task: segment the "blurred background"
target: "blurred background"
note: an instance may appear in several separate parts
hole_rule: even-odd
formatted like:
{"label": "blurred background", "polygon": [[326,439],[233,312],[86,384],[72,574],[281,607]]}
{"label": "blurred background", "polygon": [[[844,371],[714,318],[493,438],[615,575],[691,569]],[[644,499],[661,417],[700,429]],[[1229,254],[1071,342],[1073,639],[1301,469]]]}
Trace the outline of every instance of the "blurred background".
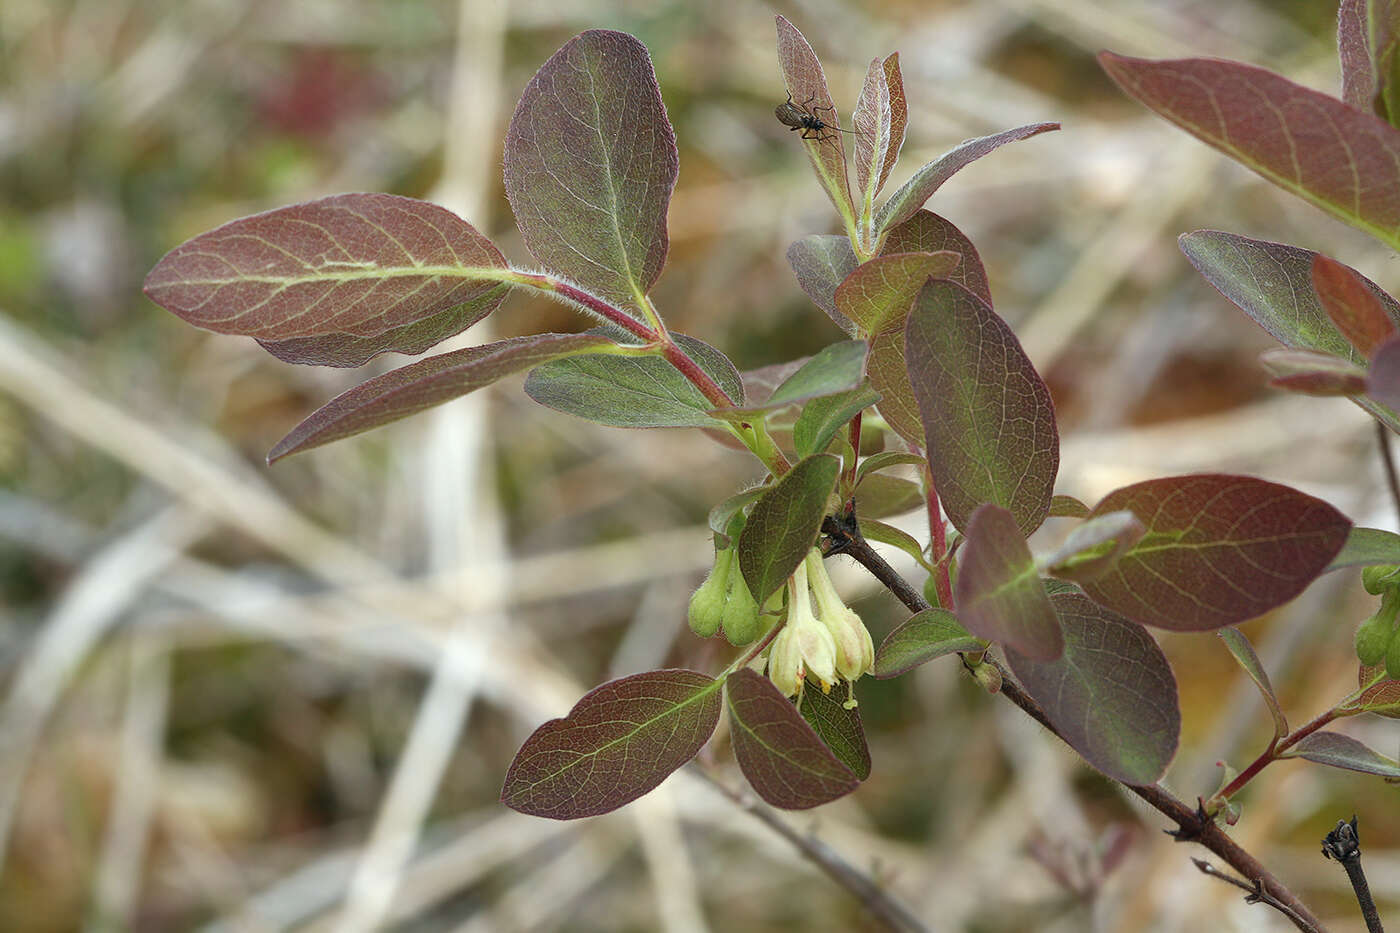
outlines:
{"label": "blurred background", "polygon": [[[681,151],[668,266],[654,294],[673,328],[712,341],[746,369],[810,353],[840,334],[796,287],[783,255],[792,239],[837,228],[796,139],[771,116],[784,91],[774,57],[774,11],[791,18],[818,52],[846,123],[870,58],[900,51],[910,111],[908,138],[888,190],[957,142],[1033,121],[1061,120],[1063,131],[1007,146],[958,174],[929,203],[978,243],[998,305],[1053,388],[1064,442],[1059,490],[1091,501],[1127,481],[1197,470],[1241,471],[1300,486],[1367,525],[1394,528],[1369,421],[1349,403],[1273,393],[1254,358],[1273,342],[1197,277],[1173,242],[1180,232],[1210,226],[1325,251],[1396,290],[1400,267],[1384,248],[1272,187],[1126,100],[1094,64],[1099,48],[1148,57],[1215,55],[1259,64],[1337,94],[1333,5],[1302,0],[1028,0],[854,3],[460,1],[7,0],[0,4],[0,928],[7,930],[840,930],[873,928],[860,907],[765,825],[685,769],[644,800],[607,817],[561,824],[509,813],[496,800],[513,752],[532,730],[607,678],[670,664],[717,671],[729,649],[693,638],[684,622],[686,599],[711,562],[706,509],[758,475],[752,462],[692,431],[629,432],[581,422],[534,405],[512,380],[414,419],[265,467],[268,447],[328,397],[404,360],[383,356],[359,372],[285,366],[247,340],[193,330],[139,294],[144,272],[181,240],[241,215],[340,191],[385,191],[433,200],[455,210],[528,265],[500,185],[501,140],[520,88],[561,43],[586,27],[625,29],[649,45]],[[876,766],[868,783],[842,802],[780,818],[875,876],[935,930],[1278,930],[1284,920],[1196,871],[1157,813],[1145,812],[1008,704],[988,697],[949,659],[857,689]],[[1340,930],[1361,927],[1343,872],[1317,851],[1336,820],[1357,814],[1373,891],[1400,923],[1400,813],[1394,788],[1373,777],[1285,761],[1251,783],[1235,835]],[[1269,716],[1216,637],[1162,637],[1180,681],[1185,734],[1167,783],[1186,801],[1215,790],[1223,761],[1243,768],[1268,741]],[[1296,724],[1332,705],[1354,685],[1353,627],[1374,608],[1352,575],[1333,574],[1272,616],[1246,625]],[[453,344],[587,326],[568,308],[518,297]],[[879,637],[905,615],[842,558],[836,580]],[[1395,756],[1396,723],[1372,718],[1340,728]],[[742,788],[721,732],[713,766],[728,786]],[[1051,520],[1037,541],[1051,543],[1067,523]]]}

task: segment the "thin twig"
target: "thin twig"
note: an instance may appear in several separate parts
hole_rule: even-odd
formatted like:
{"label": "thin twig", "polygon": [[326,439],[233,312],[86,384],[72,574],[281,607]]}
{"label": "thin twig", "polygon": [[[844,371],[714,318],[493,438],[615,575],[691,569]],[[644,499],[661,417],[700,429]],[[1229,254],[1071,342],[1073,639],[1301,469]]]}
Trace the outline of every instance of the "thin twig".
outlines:
{"label": "thin twig", "polygon": [[1322,839],[1322,852],[1325,858],[1339,860],[1347,874],[1367,925],[1368,933],[1384,933],[1378,911],[1362,868],[1356,816],[1350,822],[1339,820],[1336,827]]}
{"label": "thin twig", "polygon": [[1221,871],[1206,861],[1192,857],[1191,861],[1202,873],[1220,880],[1248,892],[1245,899],[1247,903],[1265,903],[1288,916],[1297,924],[1297,919],[1291,908],[1275,899],[1265,890],[1258,880],[1250,883]]}
{"label": "thin twig", "polygon": [[732,789],[696,762],[692,762],[689,769],[701,776],[726,797],[787,841],[831,878],[855,897],[869,914],[888,928],[899,933],[927,933],[927,927],[872,878],[849,863],[839,854],[815,836],[799,832],[768,808],[749,795]]}
{"label": "thin twig", "polygon": [[[1243,876],[1258,883],[1261,901],[1277,908],[1300,930],[1316,933],[1325,929],[1322,924],[1290,889],[1274,876],[1253,856],[1241,847],[1198,808],[1191,808],[1158,785],[1125,785],[1128,790],[1177,824],[1177,829],[1168,833],[1178,840],[1195,842],[1210,850]],[[837,548],[859,562],[914,613],[931,607],[860,535],[858,530],[853,534],[833,524],[834,529],[848,532]],[[1064,742],[1063,737],[1034,699],[1030,697],[1000,664],[987,657],[985,663],[991,664],[1002,674],[1003,682],[1000,693]]]}
{"label": "thin twig", "polygon": [[1390,492],[1398,513],[1400,513],[1400,477],[1397,477],[1397,472],[1389,441],[1389,429],[1379,421],[1375,421],[1378,443],[1384,466],[1384,472]]}

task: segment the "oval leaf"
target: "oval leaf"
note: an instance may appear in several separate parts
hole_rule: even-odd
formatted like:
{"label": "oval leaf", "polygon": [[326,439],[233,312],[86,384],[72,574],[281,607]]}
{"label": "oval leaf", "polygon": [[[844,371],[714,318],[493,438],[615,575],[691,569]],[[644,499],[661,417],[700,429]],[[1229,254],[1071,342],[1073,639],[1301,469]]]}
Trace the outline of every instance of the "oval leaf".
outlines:
{"label": "oval leaf", "polygon": [[1257,686],[1274,721],[1276,739],[1281,739],[1288,734],[1289,729],[1285,715],[1268,676],[1251,644],[1241,631],[1232,627],[1225,627],[1217,633],[1240,666]]}
{"label": "oval leaf", "polygon": [[267,457],[269,463],[293,453],[307,450],[390,423],[459,397],[509,375],[555,359],[590,352],[613,345],[608,339],[595,335],[573,334],[541,334],[515,338],[430,357],[371,379],[339,395],[306,418],[276,444]]}
{"label": "oval leaf", "polygon": [[811,400],[803,408],[793,427],[793,443],[799,458],[824,451],[837,431],[864,409],[878,402],[882,396],[866,383],[848,391]]}
{"label": "oval leaf", "polygon": [[647,49],[638,39],[619,31],[589,30],[570,40],[542,66],[525,88],[510,123],[504,149],[504,185],[527,248],[544,265],[641,318],[646,318],[646,295],[661,273],[669,247],[665,216],[678,171],[678,153]]}
{"label": "oval leaf", "polygon": [[839,458],[820,453],[800,461],[760,496],[754,505],[738,543],[739,568],[759,606],[786,581],[815,544],[840,467]]}
{"label": "oval leaf", "polygon": [[869,777],[872,763],[858,707],[845,708],[844,701],[847,691],[837,687],[829,694],[817,689],[805,690],[799,713],[837,759],[843,763],[862,782]]}
{"label": "oval leaf", "polygon": [[859,527],[862,534],[868,541],[887,544],[896,547],[908,555],[932,574],[935,570],[924,553],[922,545],[911,535],[896,527],[862,515],[859,522]]}
{"label": "oval leaf", "polygon": [[150,298],[189,323],[215,332],[255,337],[283,360],[345,366],[358,365],[381,351],[417,353],[475,323],[503,301],[504,258],[489,240],[450,211],[427,202],[384,194],[343,194],[238,219],[190,240],[168,253],[147,276],[143,289]]}
{"label": "oval leaf", "polygon": [[1327,503],[1286,486],[1249,477],[1218,474],[1201,474],[1146,481],[1114,491],[1097,505],[1095,515],[1124,509],[1135,513],[1147,527],[1147,534],[1105,575],[1082,585],[1085,593],[1095,601],[1140,623],[1180,631],[1212,630],[1254,618],[1292,599],[1326,568],[1346,540],[1351,521]]}
{"label": "oval leaf", "polygon": [[871,210],[878,187],[888,173],[885,161],[889,154],[893,120],[890,88],[882,59],[876,58],[870,64],[853,116],[854,140],[854,157],[856,165],[857,187],[863,212]]}
{"label": "oval leaf", "polygon": [[846,317],[855,322],[861,333],[879,332],[890,320],[908,315],[915,296],[930,277],[945,278],[956,268],[962,257],[955,251],[941,251],[934,253],[885,253],[857,267],[836,290],[835,298],[837,309]]}
{"label": "oval leaf", "polygon": [[532,815],[556,819],[575,819],[609,812],[649,792],[699,751],[718,724],[721,682],[693,671],[674,669],[641,673],[603,684],[581,698],[566,718],[550,720],[539,727],[522,746],[506,774],[501,801],[512,809]]}
{"label": "oval leaf", "polygon": [[1339,331],[1361,355],[1369,357],[1377,347],[1396,333],[1396,327],[1387,315],[1384,306],[1372,290],[1372,284],[1352,268],[1321,254],[1313,256],[1312,281],[1320,304]]}
{"label": "oval leaf", "polygon": [[1123,57],[1105,51],[1099,55],[1100,64],[1128,95],[1268,180],[1400,250],[1400,131],[1371,115],[1359,111],[1330,96],[1302,86],[1268,70],[1236,62],[1202,58],[1154,61]]}
{"label": "oval leaf", "polygon": [[887,200],[875,219],[878,234],[907,220],[957,171],[1005,144],[1061,128],[1059,123],[1037,123],[1023,126],[1000,133],[965,141],[936,160],[923,166]]}
{"label": "oval leaf", "polygon": [[987,275],[976,248],[968,237],[947,219],[930,211],[921,209],[904,222],[889,230],[881,248],[881,255],[901,253],[935,253],[946,251],[957,253],[962,259],[955,267],[941,277],[959,284],[991,306],[992,302]]}
{"label": "oval leaf", "polygon": [[1009,511],[993,504],[984,504],[975,511],[968,525],[955,590],[956,616],[968,631],[986,640],[998,642],[1030,658],[1046,661],[1059,657],[1064,645],[1055,612],[1037,572],[1036,564],[1013,515]]}
{"label": "oval leaf", "polygon": [[785,809],[806,809],[832,801],[853,791],[861,783],[854,772],[835,756],[787,698],[780,693],[768,679],[744,667],[727,678],[727,689],[732,741],[736,759],[743,773],[760,797],[773,806]]}
{"label": "oval leaf", "polygon": [[858,386],[862,380],[867,347],[864,341],[854,340],[830,344],[804,362],[776,387],[766,402],[758,405],[710,410],[713,416],[735,421],[749,420],[753,416],[813,398],[845,392]]}
{"label": "oval leaf", "polygon": [[936,658],[957,652],[979,651],[986,647],[986,642],[973,636],[965,630],[951,611],[939,608],[931,608],[918,613],[889,633],[877,650],[872,675],[880,679],[892,678]]}
{"label": "oval leaf", "polygon": [[1358,740],[1342,734],[1328,731],[1320,731],[1308,735],[1284,753],[1283,757],[1300,757],[1313,762],[1337,768],[1373,774],[1400,780],[1400,763],[1376,752]]}
{"label": "oval leaf", "polygon": [[1011,511],[1024,536],[1035,530],[1047,516],[1059,460],[1058,436],[1050,393],[1008,326],[982,301],[962,287],[943,281],[932,281],[919,293],[906,325],[906,363],[923,424],[929,463],[940,498],[952,524],[965,533],[972,511],[983,503],[993,503]]}
{"label": "oval leaf", "polygon": [[[717,423],[708,413],[713,404],[669,362],[656,355],[628,356],[590,354],[549,362],[531,371],[523,389],[536,403],[604,425],[632,428],[681,427],[711,427]],[[741,383],[732,363],[721,352],[694,338],[676,334],[677,343],[733,398],[742,398]]]}
{"label": "oval leaf", "polygon": [[810,235],[791,244],[787,251],[787,259],[802,290],[849,336],[854,337],[858,333],[855,324],[843,316],[836,308],[835,293],[838,286],[859,264],[847,237],[835,235]]}
{"label": "oval leaf", "polygon": [[1061,545],[1038,559],[1038,564],[1053,576],[1076,582],[1082,582],[1096,578],[1109,570],[1143,535],[1145,527],[1131,512],[1117,511],[1095,516],[1072,530]]}
{"label": "oval leaf", "polygon": [[1145,629],[1095,604],[1081,595],[1063,594],[1051,598],[1064,632],[1064,656],[1049,662],[1036,662],[1008,649],[1005,656],[1014,675],[1043,708],[1063,737],[1087,762],[1111,778],[1130,785],[1150,785],[1161,778],[1175,753],[1181,729],[1176,681],[1162,651]]}
{"label": "oval leaf", "polygon": [[[834,128],[841,126],[839,113],[831,99],[821,64],[805,38],[791,22],[780,15],[775,17],[777,36],[777,55],[787,91],[796,105]],[[805,142],[807,154],[821,185],[842,217],[854,217],[845,157],[843,134],[834,129],[811,135]]]}

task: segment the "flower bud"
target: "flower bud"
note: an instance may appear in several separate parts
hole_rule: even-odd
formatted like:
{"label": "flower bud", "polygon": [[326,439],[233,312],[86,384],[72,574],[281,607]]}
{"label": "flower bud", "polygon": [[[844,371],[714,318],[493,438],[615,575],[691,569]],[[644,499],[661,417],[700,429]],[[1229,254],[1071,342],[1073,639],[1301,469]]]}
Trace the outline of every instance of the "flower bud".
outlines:
{"label": "flower bud", "polygon": [[1358,628],[1355,638],[1355,649],[1359,660],[1366,665],[1375,665],[1387,658],[1390,645],[1396,641],[1394,629],[1397,616],[1400,611],[1400,594],[1392,589],[1386,589],[1382,597],[1382,602],[1378,611]]}
{"label": "flower bud", "polygon": [[688,611],[688,623],[693,632],[703,638],[711,637],[719,631],[724,606],[734,557],[734,548],[717,551],[714,564],[709,574],[690,599]]}
{"label": "flower bud", "polygon": [[1361,576],[1363,585],[1367,592],[1373,595],[1380,595],[1384,590],[1400,580],[1400,566],[1394,565],[1376,565],[1363,568]]}
{"label": "flower bud", "polygon": [[750,644],[766,631],[767,627],[760,617],[759,608],[742,574],[737,567],[730,577],[722,612],[721,623],[726,638],[735,646],[744,646]]}

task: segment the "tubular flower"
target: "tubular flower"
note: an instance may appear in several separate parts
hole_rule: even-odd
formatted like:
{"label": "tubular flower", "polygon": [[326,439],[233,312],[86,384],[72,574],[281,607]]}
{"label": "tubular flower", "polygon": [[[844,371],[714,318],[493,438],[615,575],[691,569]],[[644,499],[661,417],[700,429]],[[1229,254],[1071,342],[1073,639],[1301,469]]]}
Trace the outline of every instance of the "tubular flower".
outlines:
{"label": "tubular flower", "polygon": [[816,604],[816,614],[832,636],[836,649],[835,666],[842,679],[853,682],[872,668],[875,654],[872,638],[859,616],[842,601],[825,570],[820,550],[814,549],[808,554],[804,564]]}
{"label": "tubular flower", "polygon": [[796,569],[789,582],[790,592],[788,620],[771,645],[768,669],[770,678],[778,689],[788,696],[798,695],[808,675],[819,681],[825,692],[837,681],[836,662],[837,646],[828,628],[813,614],[808,586],[806,561]]}

